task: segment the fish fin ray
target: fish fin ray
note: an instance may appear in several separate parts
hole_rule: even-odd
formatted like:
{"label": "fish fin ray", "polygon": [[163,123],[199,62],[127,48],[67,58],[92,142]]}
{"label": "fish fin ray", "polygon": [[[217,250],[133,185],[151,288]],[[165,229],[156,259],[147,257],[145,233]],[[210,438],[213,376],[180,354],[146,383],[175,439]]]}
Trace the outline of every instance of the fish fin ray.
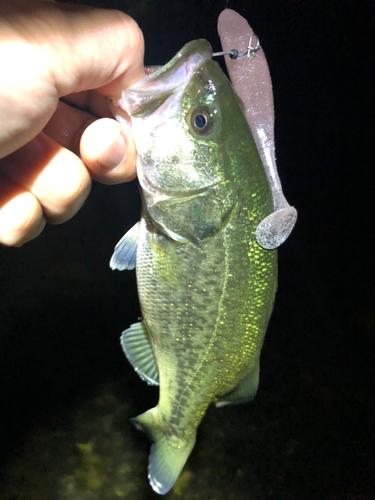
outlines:
{"label": "fish fin ray", "polygon": [[139,221],[131,228],[127,232],[116,245],[115,249],[110,261],[110,266],[112,270],[133,270],[136,266],[136,258],[138,242],[139,228]]}
{"label": "fish fin ray", "polygon": [[215,403],[216,407],[220,407],[225,406],[231,404],[237,404],[242,403],[249,402],[253,400],[256,394],[258,388],[259,382],[259,356],[257,360],[251,371],[242,379],[234,390],[227,394],[223,396],[216,398]]}
{"label": "fish fin ray", "polygon": [[156,363],[151,346],[147,329],[143,321],[131,325],[131,326],[122,333],[120,340],[123,350],[128,360],[131,364],[142,380],[146,381],[150,385],[159,385],[159,377]]}
{"label": "fish fin ray", "polygon": [[149,459],[148,476],[152,488],[159,494],[164,495],[171,489],[178,478],[195,444],[195,435],[186,443],[177,445],[172,443],[170,438],[156,421],[155,416],[158,410],[157,407],[149,410],[135,418],[131,420],[137,428],[144,431],[154,442],[151,447],[151,451]]}

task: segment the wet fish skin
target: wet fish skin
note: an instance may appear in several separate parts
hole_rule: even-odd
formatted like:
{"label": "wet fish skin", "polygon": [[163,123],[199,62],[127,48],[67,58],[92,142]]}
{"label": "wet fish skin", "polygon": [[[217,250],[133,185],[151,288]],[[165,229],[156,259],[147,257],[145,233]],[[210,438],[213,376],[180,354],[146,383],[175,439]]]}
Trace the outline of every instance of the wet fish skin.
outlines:
{"label": "wet fish skin", "polygon": [[[152,487],[163,495],[173,486],[194,445],[197,427],[211,402],[221,405],[251,400],[257,390],[259,373],[259,357],[275,296],[277,273],[277,250],[265,250],[256,243],[255,231],[259,223],[273,211],[273,201],[262,163],[249,128],[233,89],[217,63],[212,61],[210,45],[203,39],[186,45],[166,66],[124,93],[121,105],[131,114],[133,135],[138,151],[138,176],[142,191],[143,206],[140,224],[133,232],[131,243],[125,238],[121,247],[117,248],[111,262],[113,268],[120,267],[120,253],[137,245],[136,260],[138,289],[144,324],[124,332],[122,339],[124,349],[131,363],[147,381],[161,384],[158,406],[133,419],[134,423],[147,431],[154,440],[149,461],[149,477]],[[194,119],[202,112],[210,122],[206,133],[202,133]],[[148,353],[139,354],[141,336],[152,346]],[[155,359],[157,370],[150,368]]]}

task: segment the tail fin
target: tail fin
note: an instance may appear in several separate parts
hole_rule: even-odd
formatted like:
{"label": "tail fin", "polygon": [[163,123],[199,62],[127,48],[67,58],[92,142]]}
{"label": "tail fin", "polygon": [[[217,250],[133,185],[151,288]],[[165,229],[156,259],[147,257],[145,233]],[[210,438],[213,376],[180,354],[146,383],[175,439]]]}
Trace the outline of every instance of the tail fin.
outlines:
{"label": "tail fin", "polygon": [[157,406],[136,417],[132,421],[137,428],[142,430],[152,438],[154,443],[151,447],[151,451],[149,459],[148,476],[152,488],[159,494],[164,495],[171,489],[178,478],[195,444],[195,434],[187,443],[173,443],[170,436],[166,434],[155,418],[158,411]]}

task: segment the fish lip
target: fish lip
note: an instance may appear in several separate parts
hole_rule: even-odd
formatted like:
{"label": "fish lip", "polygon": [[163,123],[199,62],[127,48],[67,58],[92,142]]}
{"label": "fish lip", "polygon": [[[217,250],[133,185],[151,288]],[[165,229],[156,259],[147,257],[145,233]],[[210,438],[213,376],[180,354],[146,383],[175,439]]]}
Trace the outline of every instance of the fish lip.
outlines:
{"label": "fish lip", "polygon": [[[151,81],[145,81],[141,88],[131,87],[123,92],[123,98],[126,99],[126,110],[132,118],[137,118],[139,115],[143,117],[151,115],[155,110],[151,105],[151,101],[163,101],[157,106],[156,111],[162,103],[166,101],[169,97],[178,92],[182,93],[189,82],[192,76],[205,60],[197,54],[188,58],[178,69],[174,74],[167,74],[155,84]],[[140,115],[145,109],[151,110],[151,113]],[[149,97],[151,93],[152,98]]]}
{"label": "fish lip", "polygon": [[210,44],[205,40],[195,40],[185,45],[178,54],[171,59],[168,63],[157,70],[123,91],[120,99],[115,104],[123,109],[132,117],[138,118],[144,116],[148,116],[173,94],[179,91],[183,91],[188,84],[192,76],[204,62],[212,57],[212,52]]}

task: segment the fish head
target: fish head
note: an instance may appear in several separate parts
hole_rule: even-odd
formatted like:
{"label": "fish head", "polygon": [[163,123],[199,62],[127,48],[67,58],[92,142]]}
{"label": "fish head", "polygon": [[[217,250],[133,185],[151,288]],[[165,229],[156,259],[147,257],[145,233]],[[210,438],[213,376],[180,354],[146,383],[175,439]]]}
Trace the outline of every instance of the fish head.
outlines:
{"label": "fish head", "polygon": [[[240,188],[248,174],[248,149],[241,146],[250,140],[257,170],[263,169],[256,147],[236,94],[220,67],[212,58],[211,46],[205,39],[193,41],[184,46],[170,62],[123,92],[117,104],[131,116],[131,133],[137,148],[137,173],[146,207],[154,221],[163,229],[167,228],[166,214],[178,202],[181,208],[181,200],[189,200],[189,206],[193,208],[184,212],[187,217],[191,217],[190,211],[206,210],[209,214],[207,222],[197,235],[184,237],[191,241],[199,241],[215,230],[231,208],[235,196],[234,191]],[[217,205],[211,200],[213,194]]]}
{"label": "fish head", "polygon": [[212,53],[210,45],[206,40],[196,40],[187,44],[169,63],[123,92],[118,104],[127,111],[131,118],[131,132],[137,148],[138,158],[138,176],[143,188],[161,190],[169,193],[184,192],[200,189],[226,178],[225,167],[222,157],[225,149],[223,142],[229,138],[223,136],[223,120],[227,120],[231,129],[233,110],[230,105],[238,107],[238,102],[229,82],[216,62],[212,60]]}

